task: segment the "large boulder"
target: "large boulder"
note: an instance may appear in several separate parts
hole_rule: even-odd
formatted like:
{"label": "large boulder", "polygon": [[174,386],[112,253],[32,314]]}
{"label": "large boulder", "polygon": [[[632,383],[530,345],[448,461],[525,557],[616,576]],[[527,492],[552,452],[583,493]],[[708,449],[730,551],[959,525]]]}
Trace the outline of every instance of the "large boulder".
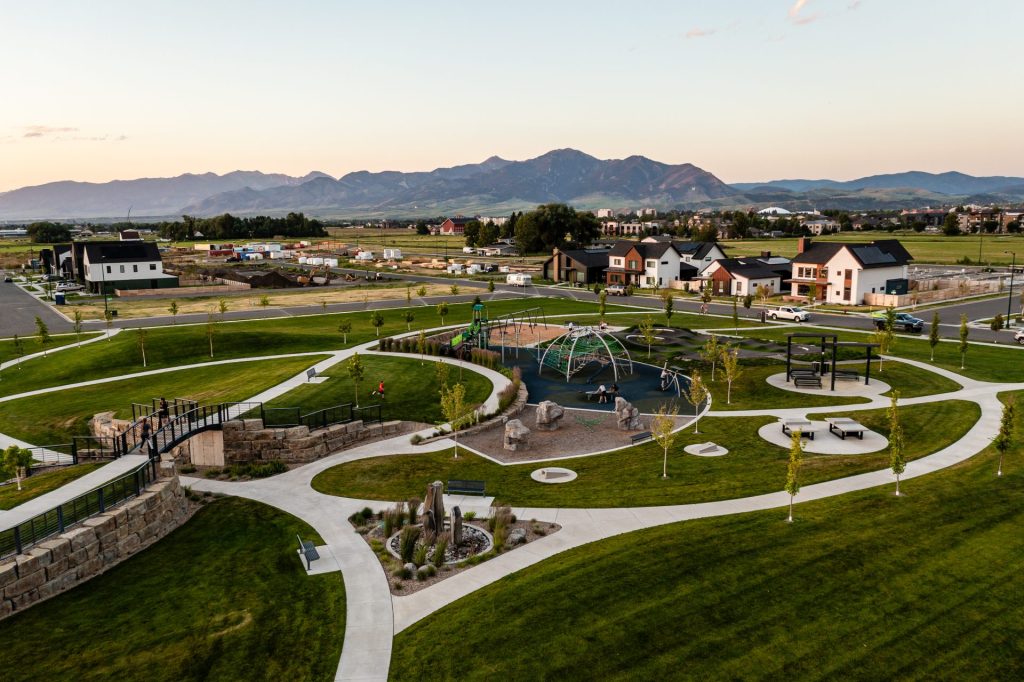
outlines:
{"label": "large boulder", "polygon": [[541,401],[536,408],[536,426],[537,430],[553,431],[558,429],[560,421],[564,416],[565,412],[563,408],[552,401]]}
{"label": "large boulder", "polygon": [[639,417],[640,411],[622,397],[616,397],[615,404],[615,410],[618,428],[627,431],[638,431],[644,429]]}
{"label": "large boulder", "polygon": [[525,543],[527,538],[526,530],[522,528],[515,528],[507,536],[505,544],[508,546],[514,546]]}
{"label": "large boulder", "polygon": [[504,434],[504,449],[512,451],[516,451],[527,446],[529,435],[531,431],[518,419],[509,420],[505,425]]}

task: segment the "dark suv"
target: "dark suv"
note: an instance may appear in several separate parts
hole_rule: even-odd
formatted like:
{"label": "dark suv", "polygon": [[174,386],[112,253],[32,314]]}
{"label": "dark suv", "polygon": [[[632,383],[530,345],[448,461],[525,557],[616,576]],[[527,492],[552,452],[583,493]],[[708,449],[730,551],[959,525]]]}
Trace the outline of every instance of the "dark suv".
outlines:
{"label": "dark suv", "polygon": [[[900,312],[895,314],[895,318],[893,326],[894,330],[902,330],[909,333],[918,333],[922,332],[924,325],[924,320],[915,317],[906,313]],[[884,312],[878,312],[872,315],[872,319],[877,329],[881,330],[885,328],[886,322],[886,317]]]}

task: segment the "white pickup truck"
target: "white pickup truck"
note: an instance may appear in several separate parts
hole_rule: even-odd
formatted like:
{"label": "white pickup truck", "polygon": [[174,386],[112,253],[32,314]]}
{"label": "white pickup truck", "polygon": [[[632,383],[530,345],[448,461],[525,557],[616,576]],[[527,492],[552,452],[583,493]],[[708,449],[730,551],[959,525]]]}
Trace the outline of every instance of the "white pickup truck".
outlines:
{"label": "white pickup truck", "polygon": [[767,309],[767,317],[773,320],[783,319],[801,322],[809,320],[810,314],[799,306],[791,306],[786,305]]}

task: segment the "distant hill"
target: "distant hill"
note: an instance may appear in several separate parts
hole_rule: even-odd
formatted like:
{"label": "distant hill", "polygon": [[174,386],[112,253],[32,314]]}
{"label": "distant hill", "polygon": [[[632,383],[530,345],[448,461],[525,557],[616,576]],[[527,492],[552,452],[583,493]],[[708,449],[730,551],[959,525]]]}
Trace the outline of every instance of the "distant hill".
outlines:
{"label": "distant hill", "polygon": [[57,182],[0,193],[0,220],[125,218],[130,206],[134,217],[210,216],[228,212],[238,215],[266,214],[279,215],[295,210],[322,217],[421,217],[455,212],[504,214],[549,202],[565,202],[582,209],[629,206],[665,209],[728,208],[750,209],[774,204],[792,210],[835,208],[840,210],[895,209],[958,203],[1010,203],[1024,201],[1024,177],[976,177],[956,172],[936,174],[915,171],[866,177],[849,181],[794,179],[727,185],[711,173],[691,164],[666,164],[641,156],[603,160],[573,149],[558,149],[529,160],[512,161],[493,156],[482,162],[420,172],[353,172],[337,179],[319,171],[300,177],[240,170],[220,176],[212,173],[98,183]]}

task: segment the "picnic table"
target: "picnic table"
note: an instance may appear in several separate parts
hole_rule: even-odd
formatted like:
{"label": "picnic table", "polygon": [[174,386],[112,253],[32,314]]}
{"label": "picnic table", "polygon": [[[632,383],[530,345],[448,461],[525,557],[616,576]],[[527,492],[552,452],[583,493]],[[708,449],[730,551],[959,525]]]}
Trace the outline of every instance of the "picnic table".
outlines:
{"label": "picnic table", "polygon": [[838,418],[827,418],[830,432],[838,436],[844,440],[849,435],[854,435],[863,440],[864,433],[867,429],[853,418],[840,417]]}
{"label": "picnic table", "polygon": [[799,431],[803,437],[814,440],[814,429],[813,424],[809,420],[796,418],[788,418],[781,420],[781,426],[782,432],[786,435],[791,436],[793,431]]}

